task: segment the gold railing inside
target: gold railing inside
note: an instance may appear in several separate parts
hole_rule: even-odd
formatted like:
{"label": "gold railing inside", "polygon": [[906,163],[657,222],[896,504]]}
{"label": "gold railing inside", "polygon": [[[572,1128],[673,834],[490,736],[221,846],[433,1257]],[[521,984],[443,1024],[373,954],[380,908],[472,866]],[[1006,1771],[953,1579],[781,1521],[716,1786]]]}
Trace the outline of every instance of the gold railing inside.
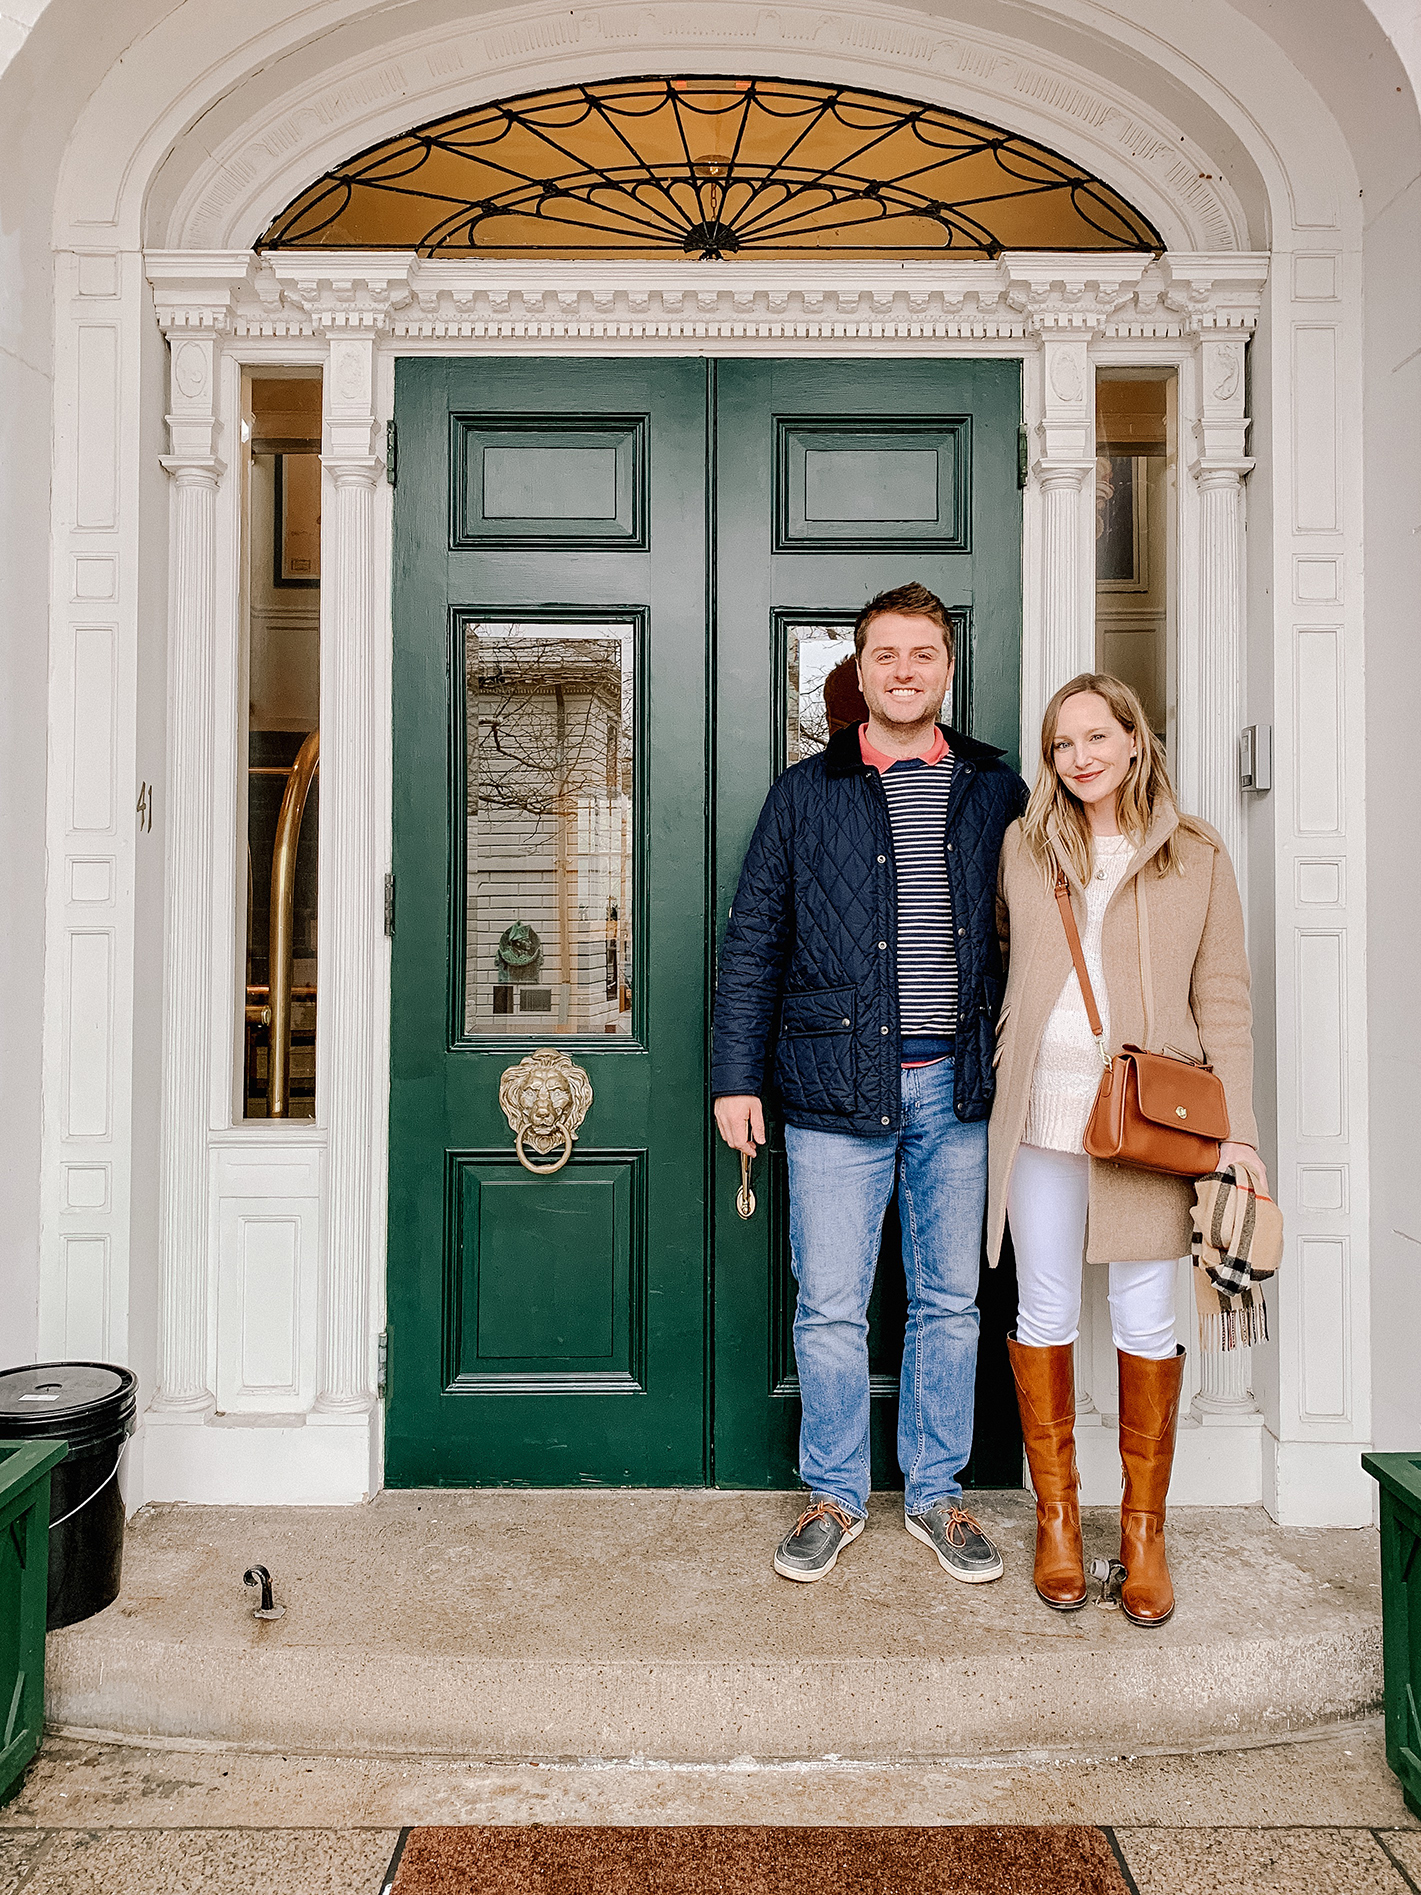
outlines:
{"label": "gold railing inside", "polygon": [[305,804],[319,760],[319,730],[312,730],[303,741],[291,769],[281,803],[272,858],[269,933],[269,1016],[270,1030],[267,1076],[267,1116],[274,1119],[289,1116],[289,1074],[294,946],[294,899],[297,855]]}

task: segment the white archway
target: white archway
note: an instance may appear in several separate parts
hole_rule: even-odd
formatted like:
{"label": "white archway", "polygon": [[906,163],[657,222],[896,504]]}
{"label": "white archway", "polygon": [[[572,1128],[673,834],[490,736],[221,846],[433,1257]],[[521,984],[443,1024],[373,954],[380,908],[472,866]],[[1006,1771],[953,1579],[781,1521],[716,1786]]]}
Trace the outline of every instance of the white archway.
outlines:
{"label": "white archway", "polygon": [[[266,1445],[296,1470],[284,1487],[256,1439],[212,1435],[221,1275],[213,1208],[257,1142],[230,1122],[231,745],[237,516],[223,477],[239,363],[255,359],[326,362],[334,565],[325,611],[383,675],[388,518],[378,460],[393,355],[414,349],[987,350],[1031,358],[1034,477],[1028,496],[1028,708],[1089,655],[1088,531],[1081,490],[1093,453],[1090,363],[1147,358],[1179,366],[1191,477],[1181,516],[1194,719],[1181,768],[1189,800],[1284,874],[1255,876],[1253,934],[1273,945],[1280,1169],[1301,1265],[1282,1305],[1278,1384],[1264,1395],[1271,1437],[1256,1483],[1285,1518],[1353,1518],[1369,1505],[1353,1464],[1369,1432],[1365,1166],[1348,1167],[1367,1120],[1359,924],[1365,900],[1357,785],[1344,760],[1360,743],[1358,567],[1357,210],[1352,160],[1332,118],[1273,43],[1221,4],[1191,10],[1187,47],[1166,7],[1110,18],[1062,0],[1052,18],[1097,63],[898,7],[609,4],[572,13],[539,4],[471,18],[432,3],[391,15],[334,0],[293,17],[235,21],[212,0],[186,0],[110,71],[75,130],[57,200],[55,555],[76,580],[56,592],[51,721],[69,794],[50,796],[48,1058],[81,1081],[47,1110],[44,1347],[72,1348],[73,1287],[88,1270],[113,1323],[126,1322],[129,1270],[120,1216],[65,1220],[68,1171],[101,1143],[114,1176],[131,1173],[134,1132],[120,1081],[134,1058],[130,976],[140,932],[129,850],[114,826],[111,926],[74,904],[67,865],[86,845],[78,808],[116,809],[136,752],[141,590],[167,599],[170,802],[160,1316],[164,1398],[150,1418],[149,1492],[209,1498],[221,1464],[244,1464],[234,1496],[350,1498],[379,1477],[373,1361],[380,1267],[384,952],[371,895],[385,842],[387,724],[378,691],[331,698],[327,801],[335,844],[321,911],[340,944],[329,978],[323,1083],[332,1121],[265,1154],[313,1212],[309,1240],[325,1258],[309,1355]],[[1007,257],[994,264],[802,271],[734,265],[710,280],[700,266],[518,268],[306,253],[259,265],[247,248],[276,212],[334,160],[437,112],[568,78],[661,69],[840,78],[964,108],[1068,153],[1138,204],[1170,242],[1165,260]],[[1244,712],[1279,729],[1274,799],[1246,811],[1232,787],[1232,741]],[[143,516],[155,420],[169,415],[173,562],[164,587]],[[1245,1407],[1201,1410],[1197,1460],[1225,1488]],[[1256,461],[1262,535],[1242,576],[1239,485]],[[1257,325],[1253,381],[1265,438],[1248,443],[1243,343]],[[173,350],[170,391],[153,350],[147,283]],[[107,719],[113,744],[96,750],[76,737]],[[1219,130],[1222,159],[1180,119]]]}

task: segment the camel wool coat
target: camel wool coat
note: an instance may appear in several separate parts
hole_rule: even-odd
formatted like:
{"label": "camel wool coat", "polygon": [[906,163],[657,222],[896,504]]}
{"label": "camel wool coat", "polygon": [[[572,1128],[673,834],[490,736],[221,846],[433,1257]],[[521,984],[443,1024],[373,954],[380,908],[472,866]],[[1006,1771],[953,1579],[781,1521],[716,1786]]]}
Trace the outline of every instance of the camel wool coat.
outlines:
{"label": "camel wool coat", "polygon": [[[1205,825],[1178,834],[1175,858],[1184,868],[1161,876],[1154,857],[1179,824],[1174,810],[1160,811],[1105,911],[1102,944],[1112,1054],[1128,1042],[1159,1053],[1169,1048],[1208,1061],[1223,1083],[1232,1139],[1257,1144],[1252,1101],[1253,1060],[1249,979],[1241,904],[1232,866],[1220,837]],[[1009,975],[997,1030],[997,1085],[989,1132],[988,1251],[992,1266],[999,1260],[1011,1172],[1027,1119],[1034,1067],[1045,1024],[1073,967],[1060,910],[1039,864],[1028,854],[1018,820],[1005,833],[998,874],[998,925]],[[1192,1182],[1091,1160],[1085,1258],[1092,1262],[1137,1261],[1184,1257],[1190,1249]],[[1154,1011],[1147,1041],[1136,891],[1144,899]],[[1084,892],[1073,878],[1071,894],[1078,927],[1084,923]]]}

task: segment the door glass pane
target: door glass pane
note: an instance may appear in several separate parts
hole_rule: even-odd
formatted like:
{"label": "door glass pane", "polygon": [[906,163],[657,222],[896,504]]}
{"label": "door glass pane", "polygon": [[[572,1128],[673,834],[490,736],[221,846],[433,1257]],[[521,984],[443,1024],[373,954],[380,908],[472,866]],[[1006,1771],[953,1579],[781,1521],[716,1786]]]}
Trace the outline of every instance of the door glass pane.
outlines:
{"label": "door glass pane", "polygon": [[[835,728],[854,719],[859,699],[853,664],[854,634],[852,625],[790,623],[786,631],[786,721],[784,737],[784,760],[787,767],[821,751]],[[826,696],[826,682],[839,666],[847,667],[837,675]]]}
{"label": "door glass pane", "polygon": [[464,1030],[467,1035],[630,1034],[633,968],[632,871],[634,751],[634,633],[631,624],[476,623],[465,627],[466,864]]}

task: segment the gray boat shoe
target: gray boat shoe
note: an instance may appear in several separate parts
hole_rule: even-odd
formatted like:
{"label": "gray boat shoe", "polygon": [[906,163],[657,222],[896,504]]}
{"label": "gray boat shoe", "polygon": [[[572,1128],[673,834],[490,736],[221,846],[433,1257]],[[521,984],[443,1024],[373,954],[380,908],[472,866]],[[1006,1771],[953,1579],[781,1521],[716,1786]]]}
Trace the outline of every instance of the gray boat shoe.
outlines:
{"label": "gray boat shoe", "polygon": [[925,1511],[905,1516],[905,1526],[908,1533],[933,1549],[943,1570],[960,1580],[972,1584],[989,1582],[1003,1575],[1004,1567],[1000,1554],[975,1518],[958,1504],[940,1503]]}
{"label": "gray boat shoe", "polygon": [[812,1492],[809,1504],[777,1548],[773,1561],[775,1572],[788,1579],[809,1584],[820,1579],[832,1569],[842,1548],[861,1535],[866,1523],[864,1518],[851,1515],[831,1496]]}

